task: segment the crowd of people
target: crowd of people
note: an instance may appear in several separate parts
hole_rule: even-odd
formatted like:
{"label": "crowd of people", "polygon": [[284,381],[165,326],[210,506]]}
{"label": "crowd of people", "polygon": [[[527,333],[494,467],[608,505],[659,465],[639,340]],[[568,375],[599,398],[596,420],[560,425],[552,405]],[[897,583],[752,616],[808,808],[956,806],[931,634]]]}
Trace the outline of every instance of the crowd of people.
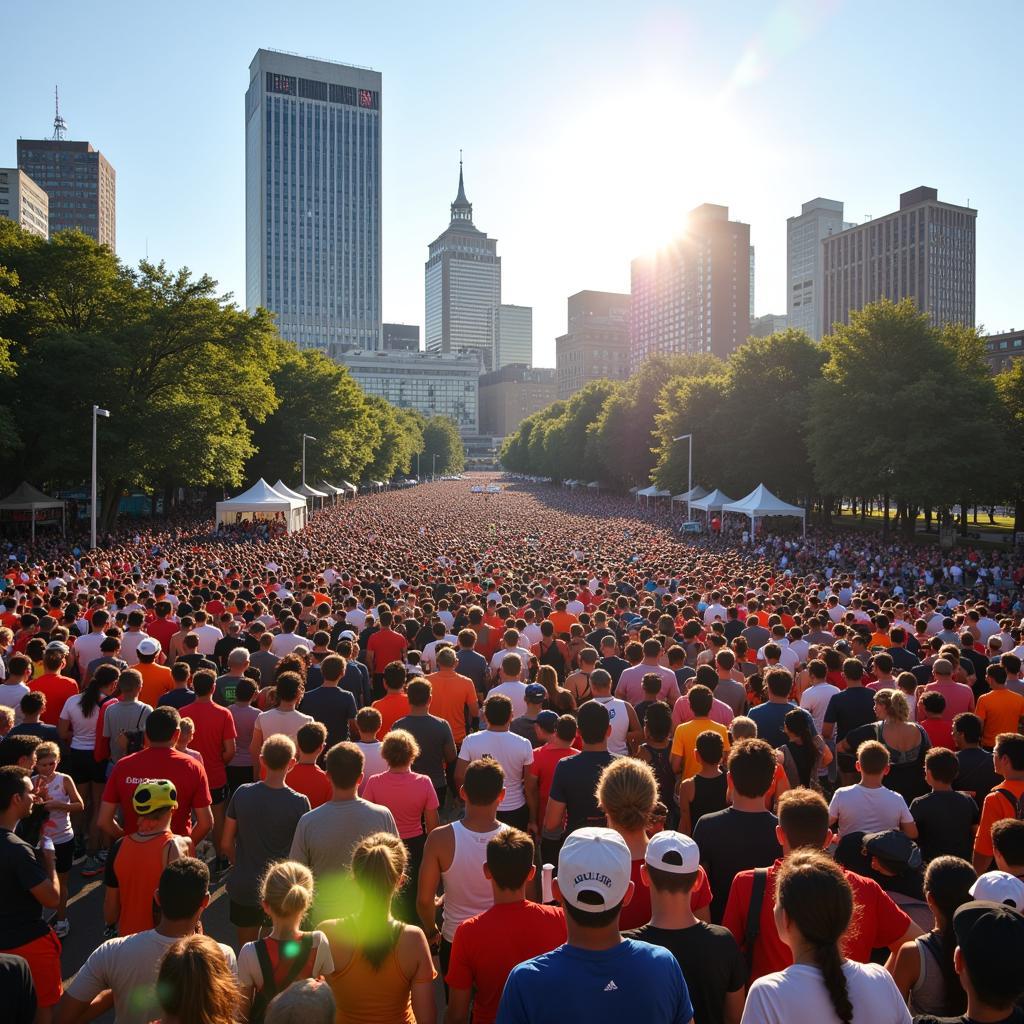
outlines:
{"label": "crowd of people", "polygon": [[[1014,966],[1024,947],[1024,565],[1007,549],[947,551],[836,531],[679,536],[670,514],[623,499],[518,482],[493,495],[452,480],[318,510],[301,532],[219,531],[192,519],[127,526],[91,553],[73,539],[0,540],[0,1000],[14,1021],[79,1022],[111,1013],[118,1024],[255,1022],[469,1024],[637,1019],[671,1023],[1024,1021],[1024,982]],[[68,903],[75,874],[102,886],[104,941],[69,971],[60,951],[86,905]],[[224,888],[231,934],[203,934],[212,892]]]}

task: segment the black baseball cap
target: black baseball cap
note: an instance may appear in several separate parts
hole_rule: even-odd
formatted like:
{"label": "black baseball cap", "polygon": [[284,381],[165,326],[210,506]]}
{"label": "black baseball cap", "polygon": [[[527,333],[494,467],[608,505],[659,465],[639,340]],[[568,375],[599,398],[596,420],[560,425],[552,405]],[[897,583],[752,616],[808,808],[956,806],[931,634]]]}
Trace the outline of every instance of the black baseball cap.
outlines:
{"label": "black baseball cap", "polygon": [[1024,991],[1024,977],[1009,965],[1024,963],[1024,915],[1004,904],[981,900],[964,903],[955,911],[952,922],[958,945],[972,983],[988,999],[1000,999],[1007,1005],[1015,1001]]}

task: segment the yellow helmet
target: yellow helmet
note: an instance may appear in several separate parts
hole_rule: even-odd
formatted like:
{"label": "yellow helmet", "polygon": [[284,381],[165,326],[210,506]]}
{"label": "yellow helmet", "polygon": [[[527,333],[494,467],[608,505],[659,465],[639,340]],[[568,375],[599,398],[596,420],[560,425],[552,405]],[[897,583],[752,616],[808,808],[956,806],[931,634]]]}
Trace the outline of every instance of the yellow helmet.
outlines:
{"label": "yellow helmet", "polygon": [[164,779],[155,779],[140,783],[133,794],[133,806],[136,813],[143,816],[169,808],[176,810],[178,806],[175,787],[171,781]]}

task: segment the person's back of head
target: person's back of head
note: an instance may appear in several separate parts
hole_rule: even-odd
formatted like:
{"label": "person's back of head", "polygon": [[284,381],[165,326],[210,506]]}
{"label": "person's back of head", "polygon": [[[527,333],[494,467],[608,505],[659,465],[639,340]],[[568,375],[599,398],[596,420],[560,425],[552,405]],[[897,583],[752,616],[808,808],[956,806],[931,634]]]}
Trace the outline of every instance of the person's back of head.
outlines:
{"label": "person's back of head", "polygon": [[405,665],[400,661],[394,661],[385,666],[383,674],[383,679],[385,688],[388,693],[393,694],[399,693],[404,689],[406,682],[406,674]]}
{"label": "person's back of head", "polygon": [[463,790],[467,803],[477,807],[497,806],[504,791],[504,772],[500,764],[490,756],[484,756],[468,763],[463,783]]}
{"label": "person's back of head", "polygon": [[602,696],[611,692],[612,684],[612,678],[610,673],[603,669],[596,669],[591,673],[589,681],[591,688],[594,693]]}
{"label": "person's back of head", "polygon": [[303,681],[298,672],[284,671],[275,679],[274,683],[276,690],[278,701],[290,703],[297,701],[303,686]]}
{"label": "person's back of head", "polygon": [[336,790],[347,791],[355,789],[363,772],[365,761],[363,753],[355,743],[344,741],[336,744],[327,752],[325,763],[327,773]]}
{"label": "person's back of head", "polygon": [[706,685],[696,684],[687,692],[687,698],[693,715],[698,718],[703,718],[708,716],[711,710],[713,702],[713,693]]}
{"label": "person's back of head", "polygon": [[961,745],[974,746],[979,745],[983,734],[983,724],[978,716],[972,712],[962,712],[954,716],[952,723],[954,737]]}
{"label": "person's back of head", "polygon": [[626,832],[638,832],[646,828],[650,821],[652,811],[658,799],[657,782],[651,765],[637,759],[621,757],[614,760],[603,769],[599,778],[595,794],[599,805],[606,815],[610,826]]}
{"label": "person's back of head", "polygon": [[649,738],[657,743],[665,742],[671,733],[672,729],[671,711],[668,705],[662,701],[655,701],[647,710],[644,722],[645,730]]}
{"label": "person's back of head", "polygon": [[488,841],[486,855],[486,865],[489,876],[497,888],[506,892],[517,892],[535,875],[534,855],[535,846],[532,838],[526,833],[514,828],[506,828]]}
{"label": "person's back of head", "polygon": [[602,743],[606,740],[610,724],[610,718],[608,710],[604,705],[595,701],[587,701],[578,708],[577,719],[579,732],[582,742],[587,745],[594,745]]}
{"label": "person's back of head", "polygon": [[735,744],[730,751],[728,762],[728,770],[735,792],[744,797],[751,798],[763,797],[770,787],[775,776],[776,762],[774,749],[762,739],[744,739]]}
{"label": "person's back of head", "polygon": [[828,804],[820,794],[806,788],[798,787],[785,792],[779,797],[778,804],[779,828],[783,836],[785,849],[790,851],[802,848],[821,850],[830,836]]}
{"label": "person's back of head", "polygon": [[888,749],[880,742],[873,740],[867,740],[860,744],[856,752],[856,763],[857,769],[865,779],[878,779],[886,773],[890,764],[890,757]]}
{"label": "person's back of head", "polygon": [[383,720],[381,714],[376,708],[370,707],[366,707],[359,710],[356,717],[356,726],[361,736],[368,736],[375,737],[382,725]]}
{"label": "person's back of head", "polygon": [[269,1004],[264,1019],[264,1024],[334,1024],[336,1013],[336,1004],[332,990],[326,982],[311,978],[294,983],[274,997]]}
{"label": "person's back of head", "polygon": [[181,717],[177,709],[167,706],[162,706],[153,710],[146,719],[144,729],[146,737],[151,745],[166,745],[172,742],[181,725]]}
{"label": "person's back of head", "polygon": [[793,679],[789,671],[783,668],[772,668],[765,675],[764,679],[770,695],[780,699],[788,699],[792,691]]}
{"label": "person's back of head", "polygon": [[236,975],[219,944],[208,935],[193,934],[181,938],[168,949],[161,961],[156,982],[157,999],[163,1012],[163,1020],[207,1024],[233,1024],[241,1005],[241,994]]}
{"label": "person's back of head", "polygon": [[1020,963],[1024,955],[1024,915],[1006,905],[979,900],[973,900],[958,907],[953,916],[953,930],[956,941],[954,964],[968,997],[967,1016],[971,1019],[1001,1020],[1008,1017],[1024,992],[1024,977],[1010,966]]}
{"label": "person's back of head", "polygon": [[323,658],[320,664],[321,671],[324,682],[332,684],[337,683],[344,675],[347,667],[345,659],[337,654],[331,654]]}
{"label": "person's back of head", "polygon": [[173,861],[164,868],[160,877],[156,894],[162,918],[176,922],[188,921],[197,916],[208,902],[210,877],[209,869],[203,861],[193,857],[184,857]]}
{"label": "person's back of head", "polygon": [[991,838],[996,862],[999,869],[1019,877],[1024,874],[1024,821],[1014,818],[1007,818],[996,822],[991,828]]}
{"label": "person's back of head", "polygon": [[500,728],[506,726],[511,721],[513,708],[512,701],[503,694],[493,694],[484,701],[484,716],[488,726]]}

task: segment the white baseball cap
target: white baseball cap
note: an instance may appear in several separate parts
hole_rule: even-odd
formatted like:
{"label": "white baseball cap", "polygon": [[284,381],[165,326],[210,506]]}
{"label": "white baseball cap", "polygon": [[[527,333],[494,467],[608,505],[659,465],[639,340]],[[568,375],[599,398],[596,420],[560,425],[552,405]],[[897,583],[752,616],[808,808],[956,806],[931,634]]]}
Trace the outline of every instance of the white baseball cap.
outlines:
{"label": "white baseball cap", "polygon": [[137,653],[144,656],[153,656],[160,652],[161,646],[158,640],[148,637],[146,637],[137,644]]}
{"label": "white baseball cap", "polygon": [[[582,911],[594,913],[613,908],[622,902],[629,887],[632,866],[629,848],[618,833],[608,828],[585,827],[572,832],[566,839],[559,854],[557,878],[559,889],[567,903]],[[579,898],[585,892],[595,899],[584,901]]]}
{"label": "white baseball cap", "polygon": [[1024,883],[1018,878],[1004,871],[994,870],[980,875],[968,892],[976,900],[981,900],[1008,905],[1019,911],[1024,911]]}
{"label": "white baseball cap", "polygon": [[671,830],[664,830],[655,834],[649,842],[645,855],[645,861],[649,866],[672,873],[687,874],[696,872],[700,865],[700,853],[698,845],[688,836]]}

